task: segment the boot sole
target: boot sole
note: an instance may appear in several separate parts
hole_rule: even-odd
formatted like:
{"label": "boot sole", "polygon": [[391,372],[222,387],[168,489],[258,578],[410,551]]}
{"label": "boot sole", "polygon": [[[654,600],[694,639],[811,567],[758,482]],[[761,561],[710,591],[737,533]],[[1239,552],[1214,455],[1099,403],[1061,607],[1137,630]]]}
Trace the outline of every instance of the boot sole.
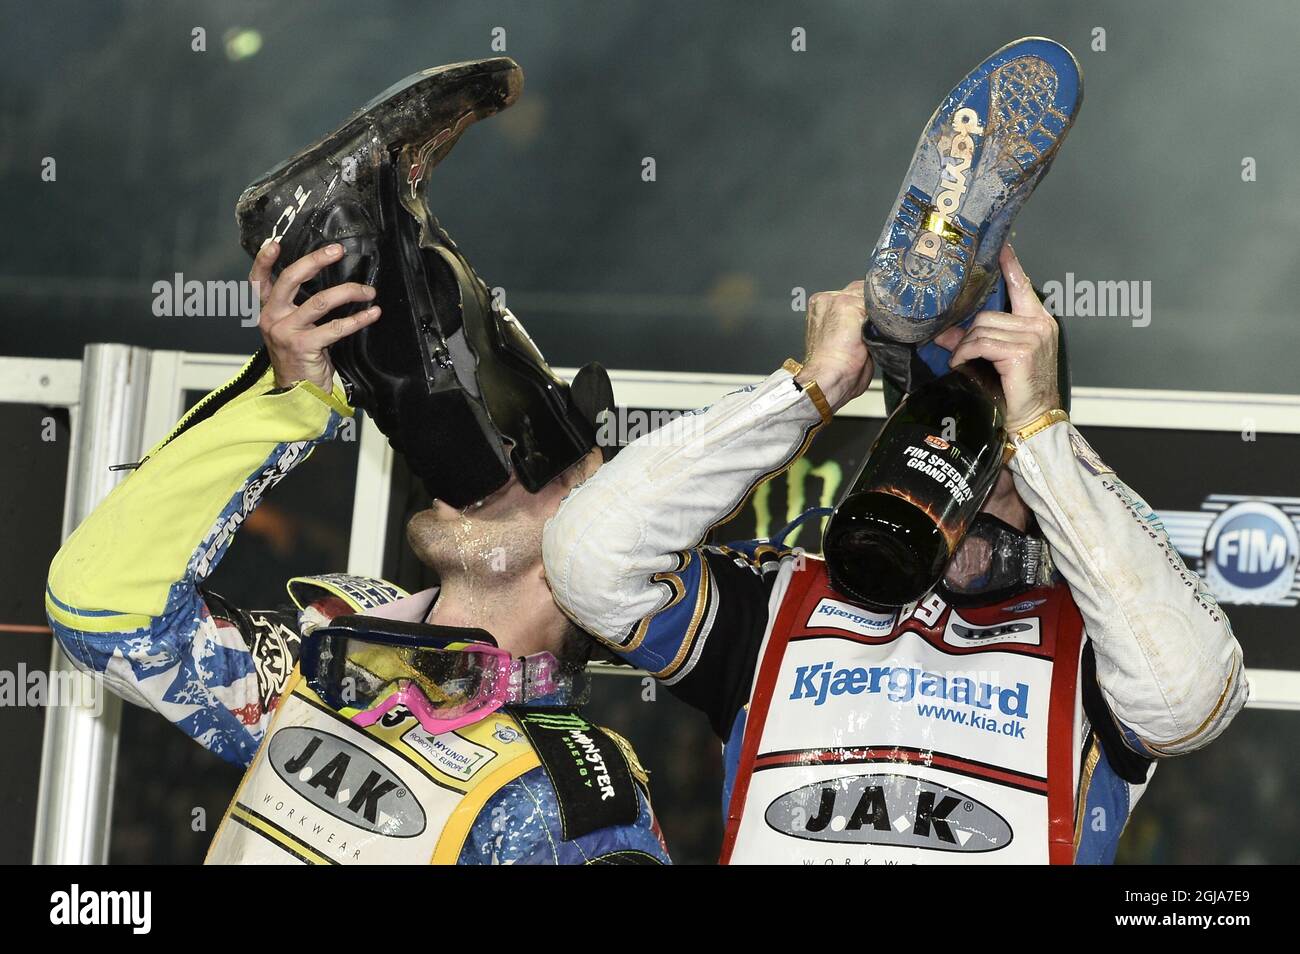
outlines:
{"label": "boot sole", "polygon": [[902,343],[921,342],[965,318],[986,299],[997,277],[997,256],[1016,214],[1045,174],[1072,125],[1082,100],[1082,77],[1071,51],[1049,39],[1034,37],[1017,40],[1001,48],[968,74],[939,105],[922,135],[889,220],[874,251],[866,276],[865,295],[868,318],[883,337]]}

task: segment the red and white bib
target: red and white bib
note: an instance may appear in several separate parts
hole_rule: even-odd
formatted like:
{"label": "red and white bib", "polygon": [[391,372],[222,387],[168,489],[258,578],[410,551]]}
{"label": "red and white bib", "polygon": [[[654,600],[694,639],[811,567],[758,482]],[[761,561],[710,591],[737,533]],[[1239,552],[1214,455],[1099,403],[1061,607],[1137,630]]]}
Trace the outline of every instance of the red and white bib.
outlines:
{"label": "red and white bib", "polygon": [[934,595],[896,614],[880,614],[850,603],[830,588],[824,561],[807,558],[773,599],[775,605],[751,694],[722,853],[722,863],[1069,863],[1072,857],[1078,740],[1082,729],[1078,681],[1083,622],[1066,586],[1040,588],[994,606],[958,610]]}

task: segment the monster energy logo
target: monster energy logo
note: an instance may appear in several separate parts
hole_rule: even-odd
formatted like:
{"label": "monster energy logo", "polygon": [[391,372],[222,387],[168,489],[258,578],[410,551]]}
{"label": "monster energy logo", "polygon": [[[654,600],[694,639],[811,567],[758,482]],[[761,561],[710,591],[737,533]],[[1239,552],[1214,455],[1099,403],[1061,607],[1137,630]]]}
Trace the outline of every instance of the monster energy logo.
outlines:
{"label": "monster energy logo", "polygon": [[[774,481],[764,482],[755,492],[752,502],[755,519],[755,539],[766,539],[812,507],[829,507],[833,505],[843,480],[842,467],[837,461],[829,460],[815,466],[805,458],[799,458],[786,472],[787,487],[784,517],[774,522],[772,510],[771,491]],[[820,485],[815,498],[810,503],[807,482],[808,478],[819,480]],[[828,518],[824,517],[817,523],[816,538],[818,544]],[[793,540],[784,541],[792,547],[808,527],[800,527]]]}
{"label": "monster energy logo", "polygon": [[558,712],[529,712],[524,715],[524,721],[550,730],[574,730],[585,731],[591,727],[590,723],[582,717],[572,712],[556,711]]}

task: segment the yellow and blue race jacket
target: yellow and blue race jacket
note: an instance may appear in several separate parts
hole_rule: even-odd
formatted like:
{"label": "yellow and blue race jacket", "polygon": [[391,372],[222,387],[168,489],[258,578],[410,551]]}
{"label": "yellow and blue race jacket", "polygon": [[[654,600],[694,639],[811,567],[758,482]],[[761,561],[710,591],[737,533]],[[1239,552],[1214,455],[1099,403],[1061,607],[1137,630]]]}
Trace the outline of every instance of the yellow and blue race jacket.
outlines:
{"label": "yellow and blue race jacket", "polygon": [[420,621],[437,598],[436,589],[412,595],[382,580],[334,574],[290,582],[296,609],[248,610],[233,606],[203,585],[265,493],[337,432],[352,412],[339,388],[329,394],[307,382],[278,389],[264,354],[259,352],[232,380],[203,399],[67,540],[50,567],[45,605],[54,633],[76,666],[102,674],[109,688],[131,702],[154,709],[217,756],[249,769],[213,844],[208,860],[323,863],[425,861],[470,864],[666,863],[668,859],[647,795],[645,773],[625,740],[586,721],[567,699],[558,696],[492,715],[455,733],[429,737],[403,709],[364,732],[319,701],[299,680],[296,665],[302,634],[340,613],[365,613]]}

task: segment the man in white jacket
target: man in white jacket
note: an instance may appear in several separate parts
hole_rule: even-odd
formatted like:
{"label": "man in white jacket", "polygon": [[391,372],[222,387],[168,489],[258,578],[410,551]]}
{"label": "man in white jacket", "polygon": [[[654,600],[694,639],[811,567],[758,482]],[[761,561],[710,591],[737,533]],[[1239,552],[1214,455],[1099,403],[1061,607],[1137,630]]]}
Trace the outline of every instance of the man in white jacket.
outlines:
{"label": "man in white jacket", "polygon": [[1015,449],[984,511],[1013,533],[1044,539],[1042,572],[984,597],[960,586],[974,557],[959,550],[940,586],[916,603],[890,614],[864,607],[831,588],[824,562],[770,541],[702,546],[708,531],[734,514],[757,485],[791,465],[836,410],[865,391],[875,369],[860,334],[865,316],[861,281],[810,301],[806,359],[628,446],[570,494],[545,531],[543,560],[557,604],[586,630],[707,714],[724,745],[726,825],[723,862],[860,863],[1102,863],[1112,861],[1121,832],[1158,759],[1199,749],[1220,734],[1246,700],[1241,651],[1221,608],[1181,560],[1152,511],[1091,449],[1059,406],[1056,323],[1043,307],[1010,248],[1000,257],[1012,313],[982,311],[968,329],[953,327],[935,339],[957,365],[979,357],[993,362],[1006,392],[1008,436]]}

